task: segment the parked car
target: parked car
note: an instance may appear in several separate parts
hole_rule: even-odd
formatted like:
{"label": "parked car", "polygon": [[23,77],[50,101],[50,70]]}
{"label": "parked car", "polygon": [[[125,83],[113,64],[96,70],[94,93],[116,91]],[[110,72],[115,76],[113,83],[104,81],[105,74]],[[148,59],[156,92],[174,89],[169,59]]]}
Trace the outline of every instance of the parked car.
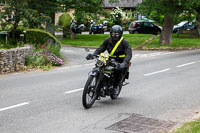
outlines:
{"label": "parked car", "polygon": [[162,28],[156,25],[152,22],[148,21],[141,20],[139,21],[135,21],[130,24],[128,30],[130,34],[136,34],[140,33],[145,34],[153,34],[157,35],[161,33]]}
{"label": "parked car", "polygon": [[179,29],[180,31],[180,29],[191,30],[195,28],[195,27],[193,22],[183,21],[182,22],[178,23],[180,24],[174,25],[173,29],[173,33],[177,33]]}

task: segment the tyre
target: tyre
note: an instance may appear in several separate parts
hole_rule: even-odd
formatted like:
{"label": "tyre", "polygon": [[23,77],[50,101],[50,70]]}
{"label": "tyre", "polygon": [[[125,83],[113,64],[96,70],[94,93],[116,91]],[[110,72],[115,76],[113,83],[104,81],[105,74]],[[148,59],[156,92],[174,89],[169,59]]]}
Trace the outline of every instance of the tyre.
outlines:
{"label": "tyre", "polygon": [[82,103],[84,107],[85,109],[86,107],[86,109],[91,107],[94,103],[97,97],[96,91],[95,88],[97,80],[98,79],[94,76],[89,76],[89,77],[85,85],[83,92],[82,99]]}
{"label": "tyre", "polygon": [[118,89],[116,94],[112,93],[110,96],[111,99],[117,99],[121,91],[122,87],[122,85],[119,85]]}
{"label": "tyre", "polygon": [[156,34],[157,35],[161,34],[160,30],[159,32],[158,30]]}

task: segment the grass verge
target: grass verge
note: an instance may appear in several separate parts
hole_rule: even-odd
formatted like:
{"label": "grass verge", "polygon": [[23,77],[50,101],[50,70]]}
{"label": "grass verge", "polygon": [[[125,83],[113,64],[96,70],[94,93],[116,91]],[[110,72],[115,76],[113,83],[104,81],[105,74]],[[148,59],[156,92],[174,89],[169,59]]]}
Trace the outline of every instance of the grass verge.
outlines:
{"label": "grass verge", "polygon": [[[75,39],[72,40],[68,37],[63,39],[61,43],[65,45],[78,46],[86,46],[97,47],[101,45],[106,38],[110,37],[110,35],[108,34],[96,34],[92,35],[77,35]],[[153,35],[147,34],[124,34],[123,37],[128,41],[132,48],[135,48],[143,43],[147,40],[153,37]]]}
{"label": "grass verge", "polygon": [[184,49],[191,49],[200,48],[200,38],[193,38],[189,37],[191,38],[186,37],[188,38],[183,37],[185,38],[181,37],[183,38],[177,38],[177,36],[178,35],[174,34],[173,33],[172,44],[168,45],[159,45],[160,36],[159,36],[154,40],[143,48],[144,49],[160,49],[158,50],[167,49],[175,50]]}
{"label": "grass verge", "polygon": [[200,118],[194,121],[188,122],[187,121],[184,125],[183,123],[183,126],[182,126],[171,133],[200,133]]}

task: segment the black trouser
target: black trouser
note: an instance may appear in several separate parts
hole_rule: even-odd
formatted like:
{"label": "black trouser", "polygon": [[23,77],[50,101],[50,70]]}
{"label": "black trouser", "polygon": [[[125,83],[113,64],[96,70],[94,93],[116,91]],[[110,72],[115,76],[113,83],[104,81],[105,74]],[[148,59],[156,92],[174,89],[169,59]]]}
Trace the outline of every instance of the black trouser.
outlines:
{"label": "black trouser", "polygon": [[114,73],[114,86],[118,86],[120,83],[122,79],[123,81],[124,76],[125,78],[125,73],[127,70],[127,68],[122,70],[116,71]]}

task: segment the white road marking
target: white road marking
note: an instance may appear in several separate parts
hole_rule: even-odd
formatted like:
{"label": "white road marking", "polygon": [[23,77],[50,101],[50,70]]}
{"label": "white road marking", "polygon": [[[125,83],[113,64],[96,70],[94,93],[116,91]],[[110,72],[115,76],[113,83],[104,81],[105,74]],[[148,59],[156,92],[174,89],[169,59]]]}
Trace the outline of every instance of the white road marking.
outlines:
{"label": "white road marking", "polygon": [[0,109],[0,112],[3,111],[14,108],[26,105],[30,104],[30,102],[25,102],[23,103],[22,103],[15,105],[3,108]]}
{"label": "white road marking", "polygon": [[175,67],[179,67],[178,68],[190,65],[197,63],[198,62],[191,62],[189,63],[188,63],[177,66]]}
{"label": "white road marking", "polygon": [[65,92],[65,94],[68,94],[73,93],[79,91],[81,91],[85,88],[81,88],[79,89],[73,90]]}
{"label": "white road marking", "polygon": [[169,67],[168,69],[166,69],[154,72],[146,74],[143,75],[145,76],[149,76],[155,74],[161,73],[164,72],[171,70]]}

